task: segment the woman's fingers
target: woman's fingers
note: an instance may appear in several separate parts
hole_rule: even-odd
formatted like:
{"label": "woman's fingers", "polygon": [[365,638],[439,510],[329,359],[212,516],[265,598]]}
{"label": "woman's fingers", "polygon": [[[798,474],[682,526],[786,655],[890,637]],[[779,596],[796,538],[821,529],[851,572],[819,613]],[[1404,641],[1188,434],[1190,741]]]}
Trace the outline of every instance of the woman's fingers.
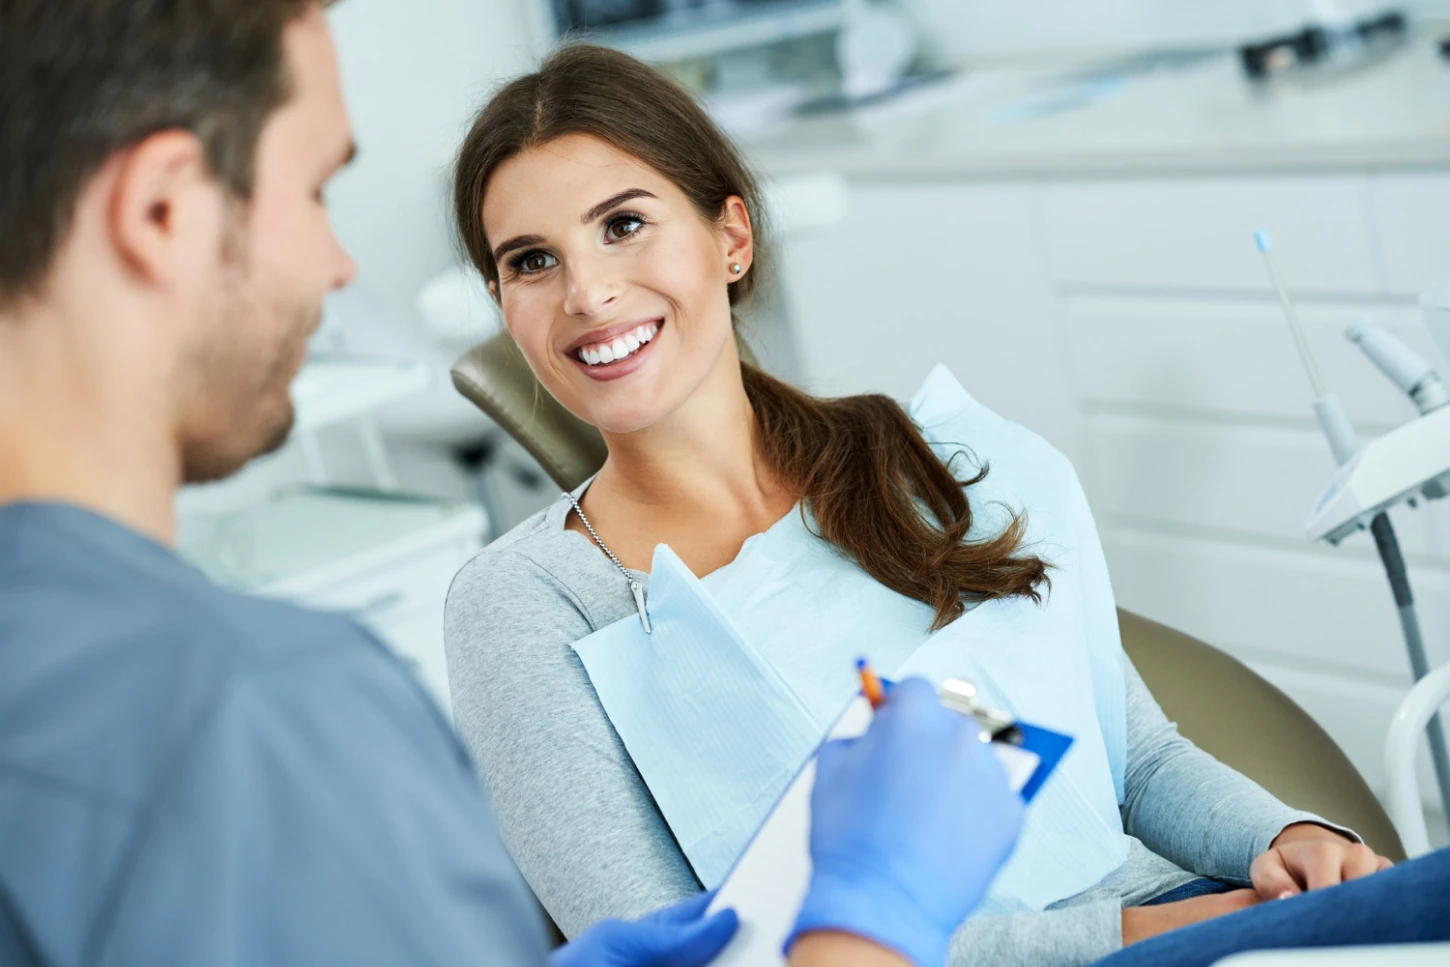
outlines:
{"label": "woman's fingers", "polygon": [[1344,861],[1346,850],[1342,845],[1321,840],[1295,844],[1287,850],[1291,869],[1307,890],[1311,891],[1337,885],[1344,879]]}
{"label": "woman's fingers", "polygon": [[1271,848],[1256,858],[1251,868],[1252,883],[1259,897],[1268,900],[1333,886],[1369,875],[1389,867],[1391,863],[1362,844],[1327,838],[1293,841]]}
{"label": "woman's fingers", "polygon": [[1271,848],[1257,857],[1251,867],[1251,881],[1255,892],[1262,900],[1271,900],[1286,896],[1296,895],[1302,891],[1301,885],[1295,878],[1281,850],[1277,848]]}
{"label": "woman's fingers", "polygon": [[1361,844],[1353,844],[1346,851],[1342,867],[1342,877],[1344,881],[1356,879],[1373,874],[1382,868],[1379,864],[1380,857],[1376,856],[1371,849]]}
{"label": "woman's fingers", "polygon": [[1383,856],[1377,856],[1377,871],[1383,871],[1392,867],[1394,862]]}

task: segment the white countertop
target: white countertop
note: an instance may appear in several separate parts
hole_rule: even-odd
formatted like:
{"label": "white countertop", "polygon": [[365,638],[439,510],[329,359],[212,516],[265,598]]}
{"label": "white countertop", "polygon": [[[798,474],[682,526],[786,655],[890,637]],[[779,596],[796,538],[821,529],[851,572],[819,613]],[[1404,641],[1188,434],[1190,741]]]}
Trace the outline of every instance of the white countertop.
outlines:
{"label": "white countertop", "polygon": [[437,528],[482,533],[485,524],[480,510],[472,504],[356,491],[297,488],[274,493],[264,500],[224,513],[188,515],[179,520],[178,548],[181,555],[221,584],[247,591],[261,591],[294,583],[310,572],[326,571],[346,562],[355,564],[377,558],[381,565],[398,556],[398,547]]}
{"label": "white countertop", "polygon": [[361,416],[395,402],[413,397],[427,391],[433,379],[433,371],[425,364],[414,360],[359,356],[315,355],[308,359],[290,387],[296,413],[294,429],[310,431]]}
{"label": "white countertop", "polygon": [[[857,177],[996,177],[1066,174],[1106,175],[1197,172],[1450,167],[1450,61],[1439,57],[1435,42],[1450,26],[1420,30],[1407,44],[1386,57],[1337,74],[1301,74],[1254,85],[1245,77],[1235,53],[1213,54],[1139,71],[1114,72],[1110,65],[1083,82],[1062,69],[999,68],[966,74],[858,110],[786,119],[743,139],[752,158],[768,174],[828,169]],[[1050,102],[1078,106],[1032,115]]]}
{"label": "white countertop", "polygon": [[1218,962],[1214,967],[1432,967],[1450,963],[1450,943],[1398,945],[1263,951],[1237,955]]}

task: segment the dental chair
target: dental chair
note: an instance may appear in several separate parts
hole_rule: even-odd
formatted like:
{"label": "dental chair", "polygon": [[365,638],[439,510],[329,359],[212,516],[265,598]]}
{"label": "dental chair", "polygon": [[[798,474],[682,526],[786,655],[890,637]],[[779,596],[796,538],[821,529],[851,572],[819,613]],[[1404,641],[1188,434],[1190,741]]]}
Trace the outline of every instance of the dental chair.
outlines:
{"label": "dental chair", "polygon": [[[1122,645],[1166,713],[1194,743],[1294,807],[1309,810],[1358,831],[1375,851],[1397,861],[1406,856],[1394,827],[1362,777],[1328,734],[1287,696],[1234,658],[1196,639],[1119,608]],[[573,416],[539,385],[512,339],[504,332],[474,347],[460,358],[451,371],[455,387],[525,448],[560,488],[570,491],[599,469],[608,453],[599,431]],[[742,359],[754,362],[747,345],[739,343]]]}

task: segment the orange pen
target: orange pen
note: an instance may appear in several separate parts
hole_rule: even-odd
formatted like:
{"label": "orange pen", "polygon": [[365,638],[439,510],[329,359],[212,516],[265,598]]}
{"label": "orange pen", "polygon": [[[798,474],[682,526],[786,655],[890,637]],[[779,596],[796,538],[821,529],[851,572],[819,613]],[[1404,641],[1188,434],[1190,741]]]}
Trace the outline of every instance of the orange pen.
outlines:
{"label": "orange pen", "polygon": [[861,690],[871,705],[873,709],[879,708],[884,701],[884,693],[880,679],[870,667],[865,658],[857,658],[856,665],[861,683]]}

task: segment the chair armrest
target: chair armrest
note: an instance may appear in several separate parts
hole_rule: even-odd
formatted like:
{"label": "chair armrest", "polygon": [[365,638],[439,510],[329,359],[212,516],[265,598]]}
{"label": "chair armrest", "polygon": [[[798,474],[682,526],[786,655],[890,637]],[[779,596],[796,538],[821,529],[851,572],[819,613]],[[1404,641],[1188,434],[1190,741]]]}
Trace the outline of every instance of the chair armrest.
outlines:
{"label": "chair armrest", "polygon": [[1404,858],[1396,828],[1356,768],[1328,734],[1289,697],[1233,657],[1183,633],[1119,609],[1122,645],[1167,716],[1178,724],[1181,733],[1215,758],[1256,782],[1290,806],[1315,813],[1358,832],[1373,849],[1395,861]]}
{"label": "chair armrest", "polygon": [[1388,811],[1409,857],[1413,858],[1431,851],[1416,775],[1416,762],[1419,744],[1428,723],[1440,707],[1450,701],[1450,665],[1432,672],[1415,685],[1401,702],[1393,718],[1386,737],[1385,758],[1388,785],[1387,800]]}

